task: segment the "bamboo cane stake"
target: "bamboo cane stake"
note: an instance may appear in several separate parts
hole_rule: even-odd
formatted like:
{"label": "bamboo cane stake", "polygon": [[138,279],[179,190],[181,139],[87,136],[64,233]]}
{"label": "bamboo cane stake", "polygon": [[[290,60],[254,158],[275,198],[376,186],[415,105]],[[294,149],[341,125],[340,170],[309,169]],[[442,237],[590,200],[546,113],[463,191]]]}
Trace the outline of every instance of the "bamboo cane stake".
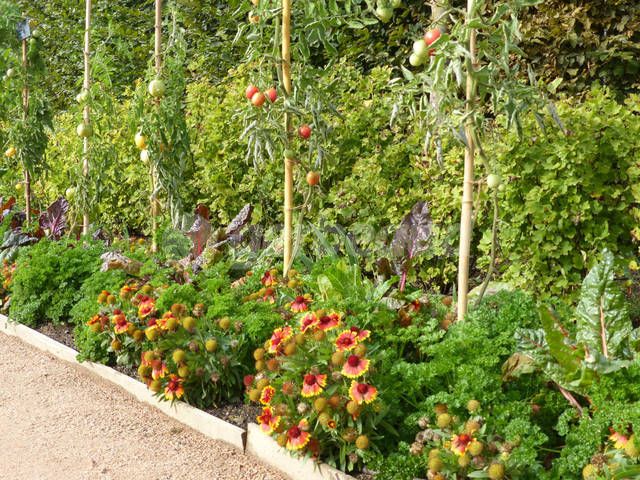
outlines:
{"label": "bamboo cane stake", "polygon": [[[474,164],[475,144],[473,111],[476,93],[476,86],[473,74],[477,61],[477,48],[476,41],[477,33],[475,29],[471,29],[469,33],[469,46],[470,58],[468,64],[466,87],[466,109],[465,134],[467,143],[465,150],[464,171],[460,235],[458,280],[457,321],[463,320],[467,311],[468,301],[469,271],[472,228],[474,173]],[[475,0],[468,0],[467,7],[467,23],[471,22],[472,18],[475,14]]]}
{"label": "bamboo cane stake", "polygon": [[[29,96],[28,75],[27,68],[28,70],[27,47],[27,39],[22,39],[22,62],[24,83],[22,95],[23,105],[23,120],[26,122],[28,116],[29,106]],[[25,163],[24,167],[25,198],[25,202],[26,216],[25,223],[28,228],[30,224],[31,208],[31,182],[30,173]]]}
{"label": "bamboo cane stake", "polygon": [[[85,24],[84,43],[84,75],[83,90],[88,94],[90,87],[90,38],[91,18],[92,0],[86,0]],[[82,171],[85,181],[85,185],[88,181],[89,173],[89,137],[83,138],[83,160]],[[89,216],[88,205],[84,205],[83,220],[83,226],[82,230],[84,236],[89,233]],[[90,109],[89,102],[86,101],[83,112],[83,119],[85,124],[90,124]]]}
{"label": "bamboo cane stake", "polygon": [[[156,77],[160,77],[162,66],[161,41],[162,37],[162,0],[155,0],[155,47],[154,52]],[[157,188],[156,175],[155,169],[151,166],[152,191],[151,196],[152,237],[151,249],[153,253],[158,251],[157,234],[158,223],[157,218],[158,211],[156,193]],[[159,97],[156,101],[158,108],[160,103]]]}
{"label": "bamboo cane stake", "polygon": [[[293,172],[294,164],[292,160],[285,157],[284,166],[284,230],[283,234],[284,252],[284,260],[283,275],[286,276],[291,266],[292,258],[293,188]],[[282,0],[282,73],[285,92],[287,96],[291,94],[292,90],[291,71],[291,54],[290,50],[291,36],[291,10],[292,0]],[[291,118],[289,113],[285,113],[285,127],[288,140],[291,138]]]}

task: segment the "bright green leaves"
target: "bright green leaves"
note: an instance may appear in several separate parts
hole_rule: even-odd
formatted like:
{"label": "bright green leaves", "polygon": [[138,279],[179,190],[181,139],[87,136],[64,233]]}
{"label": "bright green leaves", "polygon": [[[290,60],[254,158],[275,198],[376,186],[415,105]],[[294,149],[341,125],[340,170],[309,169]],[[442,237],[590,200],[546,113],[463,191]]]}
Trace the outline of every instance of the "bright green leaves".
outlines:
{"label": "bright green leaves", "polygon": [[634,355],[629,348],[629,341],[632,335],[632,326],[622,293],[615,282],[614,257],[609,251],[604,251],[603,260],[592,269],[583,282],[579,304],[575,311],[576,326],[565,327],[545,308],[540,309],[540,321],[542,329],[519,330],[516,334],[518,342],[518,352],[511,356],[503,366],[503,378],[508,379],[540,370],[550,379],[566,390],[588,396],[590,388],[599,377],[619,370],[628,366]]}
{"label": "bright green leaves", "polygon": [[605,360],[622,356],[627,349],[628,341],[632,328],[623,294],[615,284],[614,258],[611,252],[605,250],[603,260],[592,269],[585,279],[582,286],[580,301],[576,310],[577,324],[577,331],[576,340],[587,347],[590,354],[597,357],[601,356]]}

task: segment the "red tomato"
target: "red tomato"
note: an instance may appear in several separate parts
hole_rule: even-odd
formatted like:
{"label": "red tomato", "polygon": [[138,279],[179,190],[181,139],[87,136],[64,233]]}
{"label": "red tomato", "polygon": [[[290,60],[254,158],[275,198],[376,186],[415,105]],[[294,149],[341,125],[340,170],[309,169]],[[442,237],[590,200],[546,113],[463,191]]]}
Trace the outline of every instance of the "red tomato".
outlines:
{"label": "red tomato", "polygon": [[259,89],[254,85],[249,85],[246,90],[246,92],[245,94],[247,99],[250,100],[251,100],[254,95],[259,92]]}
{"label": "red tomato", "polygon": [[434,29],[427,31],[424,35],[424,40],[427,45],[430,45],[434,43],[441,35],[441,33],[439,29]]}
{"label": "red tomato", "polygon": [[277,100],[278,97],[276,89],[273,87],[269,89],[265,92],[265,93],[268,99],[269,97],[270,102],[273,103]]}
{"label": "red tomato", "polygon": [[299,136],[304,139],[309,139],[311,135],[312,131],[310,126],[306,125],[301,125],[303,126],[299,127],[298,132]]}

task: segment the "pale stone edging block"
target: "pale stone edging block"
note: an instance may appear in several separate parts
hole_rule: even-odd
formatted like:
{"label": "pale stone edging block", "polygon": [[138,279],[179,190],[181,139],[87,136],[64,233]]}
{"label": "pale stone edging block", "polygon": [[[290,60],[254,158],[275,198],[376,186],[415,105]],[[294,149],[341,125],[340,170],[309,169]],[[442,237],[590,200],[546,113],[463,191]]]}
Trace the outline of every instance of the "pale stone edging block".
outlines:
{"label": "pale stone edging block", "polygon": [[253,423],[249,423],[247,428],[246,451],[249,454],[260,459],[265,463],[281,471],[293,479],[316,480],[355,480],[353,477],[326,464],[318,464],[310,460],[303,460],[292,457],[286,450],[282,448],[270,437],[261,432],[259,426]]}
{"label": "pale stone edging block", "polygon": [[244,451],[246,433],[244,429],[231,424],[192,406],[182,402],[177,402],[172,405],[167,402],[161,402],[150,392],[144,384],[107,366],[87,361],[79,362],[75,357],[79,354],[74,350],[26,326],[13,322],[6,316],[0,314],[0,332],[17,337],[23,341],[58,358],[83,368],[104,379],[121,387],[140,401],[149,404],[174,419],[213,439],[224,441]]}

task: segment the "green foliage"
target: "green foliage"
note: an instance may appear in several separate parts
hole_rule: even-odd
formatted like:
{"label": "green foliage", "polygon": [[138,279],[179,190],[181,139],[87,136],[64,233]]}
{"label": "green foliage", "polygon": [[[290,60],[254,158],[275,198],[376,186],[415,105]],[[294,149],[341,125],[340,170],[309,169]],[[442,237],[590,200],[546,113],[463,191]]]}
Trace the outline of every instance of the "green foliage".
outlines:
{"label": "green foliage", "polygon": [[[531,136],[519,143],[510,138],[503,146],[496,146],[502,177],[511,179],[499,195],[502,215],[506,221],[501,222],[499,237],[501,250],[500,259],[505,279],[534,290],[542,296],[557,294],[577,286],[586,272],[584,258],[593,258],[606,247],[616,255],[627,256],[634,251],[632,232],[640,218],[637,206],[640,194],[636,186],[640,179],[640,171],[634,160],[640,153],[640,124],[637,120],[640,102],[637,96],[631,96],[624,105],[615,102],[606,90],[594,89],[584,103],[569,101],[557,105],[569,131],[567,136],[556,130]],[[483,249],[489,250],[486,240]]]}
{"label": "green foliage", "polygon": [[[562,388],[585,395],[592,384],[598,382],[601,377],[627,367],[634,356],[630,342],[632,327],[624,297],[615,280],[614,256],[605,250],[603,260],[593,268],[584,280],[580,294],[580,301],[575,312],[575,328],[566,328],[544,308],[540,311],[541,330],[524,329],[517,332],[519,352],[513,355],[505,367],[505,376],[512,377],[538,370],[543,371],[546,376]],[[581,408],[575,399],[570,399],[577,408]]]}
{"label": "green foliage", "polygon": [[65,241],[54,242],[45,239],[29,248],[22,249],[17,259],[17,268],[13,279],[10,317],[19,322],[32,326],[48,321],[59,323],[66,320],[73,305],[81,298],[80,291],[83,281],[100,268],[100,257],[103,252],[103,245],[98,242],[89,242],[85,245],[75,247],[75,242]]}
{"label": "green foliage", "polygon": [[541,2],[531,8],[523,20],[522,31],[525,40],[523,49],[532,65],[547,83],[562,78],[561,88],[573,93],[586,90],[592,82],[600,82],[618,90],[638,88],[638,74],[640,70],[638,43],[640,39],[640,6],[633,0],[553,0]]}

